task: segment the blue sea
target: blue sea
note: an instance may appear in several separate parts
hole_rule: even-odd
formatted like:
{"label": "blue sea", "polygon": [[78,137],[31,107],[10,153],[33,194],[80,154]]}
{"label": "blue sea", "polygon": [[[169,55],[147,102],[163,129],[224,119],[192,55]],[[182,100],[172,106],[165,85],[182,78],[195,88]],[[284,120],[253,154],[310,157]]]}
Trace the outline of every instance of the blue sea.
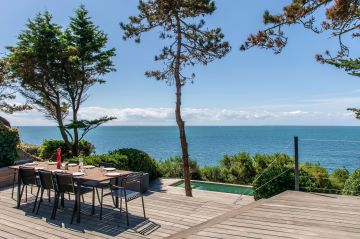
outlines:
{"label": "blue sea", "polygon": [[[224,154],[234,154],[243,151],[253,154],[258,153],[274,153],[279,152],[294,155],[293,139],[295,135],[299,137],[299,157],[301,163],[308,162],[319,163],[330,170],[339,167],[344,167],[351,171],[360,167],[360,127],[306,126],[212,126],[193,126],[187,128],[187,132],[190,157],[198,161],[199,165],[215,165],[221,159]],[[108,127],[100,127],[89,133],[85,138],[96,146],[96,153],[106,153],[117,148],[130,147],[142,149],[158,160],[163,160],[169,157],[181,154],[178,131],[177,127],[131,126],[110,126]],[[40,144],[45,139],[61,139],[57,127],[18,127],[22,141],[32,144]]]}

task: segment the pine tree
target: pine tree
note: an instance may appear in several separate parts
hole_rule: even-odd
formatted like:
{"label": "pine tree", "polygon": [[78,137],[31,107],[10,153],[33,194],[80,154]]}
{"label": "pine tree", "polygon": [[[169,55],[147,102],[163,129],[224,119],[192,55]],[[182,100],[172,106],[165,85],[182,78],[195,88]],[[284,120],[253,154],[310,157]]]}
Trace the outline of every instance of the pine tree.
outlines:
{"label": "pine tree", "polygon": [[159,55],[155,56],[155,61],[162,61],[165,67],[161,70],[152,70],[145,73],[146,77],[152,77],[158,80],[162,80],[170,85],[175,84],[176,90],[176,107],[175,111],[177,126],[178,124],[182,153],[183,173],[185,184],[185,188],[186,196],[192,196],[190,181],[189,159],[188,146],[185,129],[185,123],[182,118],[181,111],[182,88],[188,82],[193,82],[195,75],[185,75],[183,71],[185,67],[200,64],[205,65],[226,55],[230,50],[229,42],[223,41],[224,36],[220,28],[210,29],[204,29],[205,23],[203,16],[210,15],[215,11],[215,5],[213,1],[207,0],[150,0],[146,2],[140,1],[138,7],[139,11],[139,15],[129,17],[130,23],[126,24],[120,23],[121,28],[124,30],[123,40],[133,38],[138,44],[142,33],[151,31],[157,29],[161,29],[160,38],[170,43],[164,47]]}

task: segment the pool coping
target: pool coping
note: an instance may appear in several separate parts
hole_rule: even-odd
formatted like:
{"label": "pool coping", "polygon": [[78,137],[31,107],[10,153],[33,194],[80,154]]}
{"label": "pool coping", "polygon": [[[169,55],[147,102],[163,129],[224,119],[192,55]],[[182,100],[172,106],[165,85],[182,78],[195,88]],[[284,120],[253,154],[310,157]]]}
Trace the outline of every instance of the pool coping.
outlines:
{"label": "pool coping", "polygon": [[[239,186],[253,189],[253,186],[249,185],[235,184],[225,183],[209,181],[201,180],[189,180],[192,182],[196,182],[213,184],[217,184],[231,186]],[[184,181],[184,179],[181,179],[177,180],[177,181],[170,184],[167,186],[177,187],[174,185],[180,182],[180,181]]]}

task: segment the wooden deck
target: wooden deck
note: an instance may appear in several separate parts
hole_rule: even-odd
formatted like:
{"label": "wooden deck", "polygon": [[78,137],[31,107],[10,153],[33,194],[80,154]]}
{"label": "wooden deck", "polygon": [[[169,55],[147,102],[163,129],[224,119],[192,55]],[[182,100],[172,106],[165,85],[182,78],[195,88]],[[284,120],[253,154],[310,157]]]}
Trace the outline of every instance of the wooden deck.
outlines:
{"label": "wooden deck", "polygon": [[60,208],[55,220],[50,220],[51,204],[48,204],[46,198],[40,209],[39,215],[32,213],[34,197],[30,195],[30,191],[28,191],[29,198],[27,203],[23,200],[20,210],[16,208],[16,202],[11,197],[11,188],[0,188],[0,238],[9,238],[13,239],[20,238],[108,238],[164,238],[176,233],[187,229],[216,217],[241,206],[250,203],[252,200],[237,200],[239,196],[229,195],[218,193],[211,194],[210,198],[208,194],[196,193],[194,198],[185,197],[183,193],[180,195],[182,189],[176,190],[172,192],[172,188],[167,189],[169,182],[153,185],[152,190],[144,197],[145,203],[146,213],[148,220],[144,222],[142,215],[142,211],[141,200],[134,200],[129,203],[130,222],[130,229],[126,225],[125,214],[120,215],[119,211],[112,208],[111,197],[106,197],[104,205],[110,205],[103,210],[103,219],[101,222],[98,217],[98,208],[95,216],[89,215],[91,211],[91,194],[85,197],[85,202],[90,204],[82,207],[82,214],[81,223],[70,224],[73,201],[70,203],[65,199],[65,209]]}
{"label": "wooden deck", "polygon": [[[243,199],[230,194],[224,194],[194,191],[195,198],[186,198],[173,188],[168,188],[166,184],[158,184],[145,196],[145,203],[148,220],[144,222],[141,216],[142,214],[141,202],[136,200],[129,203],[130,221],[132,227],[126,228],[125,216],[110,207],[104,209],[104,218],[101,222],[97,216],[90,216],[90,206],[83,207],[81,224],[69,224],[71,213],[71,204],[67,203],[58,213],[56,220],[49,220],[51,208],[45,201],[38,216],[31,212],[34,198],[29,196],[28,203],[23,203],[20,209],[16,209],[16,202],[11,199],[11,188],[0,189],[0,238],[117,238],[250,238],[360,238],[360,198],[332,195],[320,195],[296,192],[286,192],[270,199],[257,201],[252,204],[248,197]],[[109,197],[105,204],[112,205]],[[91,202],[90,195],[84,201]]]}
{"label": "wooden deck", "polygon": [[356,197],[333,195],[325,195],[288,191],[272,198],[265,200],[260,200],[256,202],[232,211],[169,237],[172,238],[187,238],[191,239],[214,238],[328,238],[360,238],[360,197]]}

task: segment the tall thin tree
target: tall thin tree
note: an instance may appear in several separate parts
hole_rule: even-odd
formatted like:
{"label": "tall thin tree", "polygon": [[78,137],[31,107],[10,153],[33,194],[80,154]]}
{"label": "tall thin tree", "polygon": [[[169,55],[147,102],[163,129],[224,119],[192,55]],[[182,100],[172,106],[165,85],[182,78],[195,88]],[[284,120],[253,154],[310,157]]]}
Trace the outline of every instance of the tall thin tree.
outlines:
{"label": "tall thin tree", "polygon": [[192,192],[190,182],[190,178],[188,145],[186,136],[185,125],[181,112],[182,88],[188,81],[192,82],[195,76],[195,73],[189,76],[184,74],[184,68],[198,64],[206,65],[214,60],[224,57],[231,49],[228,42],[223,41],[224,36],[220,28],[210,29],[205,29],[205,22],[203,16],[210,15],[215,11],[215,3],[210,0],[149,0],[148,2],[140,1],[138,7],[139,11],[139,15],[129,17],[130,22],[128,24],[120,23],[121,28],[124,30],[123,40],[133,38],[138,44],[142,33],[151,31],[156,29],[160,29],[160,38],[170,43],[163,48],[160,54],[155,57],[155,61],[162,61],[165,67],[161,70],[152,70],[145,73],[146,77],[152,77],[158,80],[163,80],[170,85],[175,84],[176,90],[176,106],[175,110],[176,120],[179,130],[182,153],[183,172],[186,196],[192,196]]}

